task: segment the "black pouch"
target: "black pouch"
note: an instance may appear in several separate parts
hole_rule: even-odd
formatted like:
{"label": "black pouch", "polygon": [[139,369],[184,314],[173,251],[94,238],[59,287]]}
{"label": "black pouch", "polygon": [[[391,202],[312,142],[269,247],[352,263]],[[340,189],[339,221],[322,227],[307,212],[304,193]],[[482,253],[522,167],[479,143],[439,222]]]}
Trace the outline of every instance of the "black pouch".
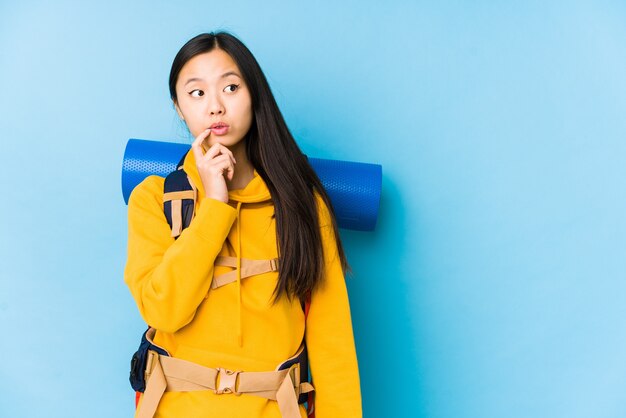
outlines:
{"label": "black pouch", "polygon": [[137,392],[144,392],[146,383],[145,380],[145,372],[148,354],[148,350],[152,350],[162,355],[169,356],[169,353],[165,350],[151,343],[147,335],[151,328],[148,328],[142,336],[139,348],[133,355],[131,360],[130,375],[129,380],[132,388]]}

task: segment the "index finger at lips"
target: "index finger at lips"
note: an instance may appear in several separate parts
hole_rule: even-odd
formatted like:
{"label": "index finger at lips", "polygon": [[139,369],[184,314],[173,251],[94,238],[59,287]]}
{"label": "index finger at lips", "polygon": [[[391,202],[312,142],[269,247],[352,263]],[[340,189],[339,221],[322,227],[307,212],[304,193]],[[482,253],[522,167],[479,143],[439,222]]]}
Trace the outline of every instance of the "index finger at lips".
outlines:
{"label": "index finger at lips", "polygon": [[210,128],[198,135],[191,145],[196,161],[199,161],[203,157],[201,144],[204,140],[210,133]]}

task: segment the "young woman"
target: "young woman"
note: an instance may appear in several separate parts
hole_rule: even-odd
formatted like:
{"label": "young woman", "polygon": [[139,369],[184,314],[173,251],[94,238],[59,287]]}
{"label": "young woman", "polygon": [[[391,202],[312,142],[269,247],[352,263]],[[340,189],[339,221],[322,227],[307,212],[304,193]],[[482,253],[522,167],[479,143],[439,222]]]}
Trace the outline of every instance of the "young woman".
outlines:
{"label": "young woman", "polygon": [[305,406],[297,403],[298,394],[312,390],[305,382],[297,382],[296,372],[276,372],[278,365],[296,354],[304,340],[315,394],[314,409],[317,418],[354,417],[362,416],[359,376],[344,274],[348,268],[329,197],[289,131],[258,62],[244,44],[229,33],[222,32],[197,35],[183,46],[172,63],[169,86],[174,107],[195,139],[182,165],[197,194],[194,219],[176,238],[164,215],[164,178],[151,175],[135,188],[129,199],[129,235],[125,280],[146,323],[154,329],[153,343],[168,352],[169,356],[151,354],[147,368],[147,387],[139,402],[136,417],[307,417]]}

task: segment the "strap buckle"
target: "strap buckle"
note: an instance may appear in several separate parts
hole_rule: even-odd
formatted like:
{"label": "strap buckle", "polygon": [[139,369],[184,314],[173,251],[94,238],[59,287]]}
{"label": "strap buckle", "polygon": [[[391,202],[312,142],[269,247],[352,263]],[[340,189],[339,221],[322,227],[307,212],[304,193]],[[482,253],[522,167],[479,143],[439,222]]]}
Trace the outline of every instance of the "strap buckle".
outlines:
{"label": "strap buckle", "polygon": [[238,396],[242,393],[237,392],[237,380],[239,375],[242,371],[234,371],[222,368],[216,368],[218,372],[216,376],[215,391],[216,394],[234,394]]}
{"label": "strap buckle", "polygon": [[274,258],[269,260],[270,267],[272,271],[278,271],[279,269],[279,260],[278,258]]}
{"label": "strap buckle", "polygon": [[158,360],[158,358],[159,354],[153,350],[147,349],[146,365],[144,373],[144,382],[148,381],[152,373],[154,366]]}
{"label": "strap buckle", "polygon": [[301,383],[300,378],[300,365],[299,363],[295,363],[289,368],[288,375],[291,380],[293,386],[296,391],[297,396],[299,396],[299,388]]}

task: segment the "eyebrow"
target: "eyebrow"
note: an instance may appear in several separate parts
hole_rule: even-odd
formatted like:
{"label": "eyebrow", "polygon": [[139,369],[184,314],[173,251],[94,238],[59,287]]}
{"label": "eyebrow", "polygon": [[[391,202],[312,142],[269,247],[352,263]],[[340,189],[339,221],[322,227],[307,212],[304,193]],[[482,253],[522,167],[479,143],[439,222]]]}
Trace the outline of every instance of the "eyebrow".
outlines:
{"label": "eyebrow", "polygon": [[[239,74],[234,71],[228,71],[220,76],[220,78],[225,78],[232,75],[236,76],[240,78]],[[196,81],[205,81],[201,78],[195,77],[187,80],[184,85],[185,86],[190,83]]]}

